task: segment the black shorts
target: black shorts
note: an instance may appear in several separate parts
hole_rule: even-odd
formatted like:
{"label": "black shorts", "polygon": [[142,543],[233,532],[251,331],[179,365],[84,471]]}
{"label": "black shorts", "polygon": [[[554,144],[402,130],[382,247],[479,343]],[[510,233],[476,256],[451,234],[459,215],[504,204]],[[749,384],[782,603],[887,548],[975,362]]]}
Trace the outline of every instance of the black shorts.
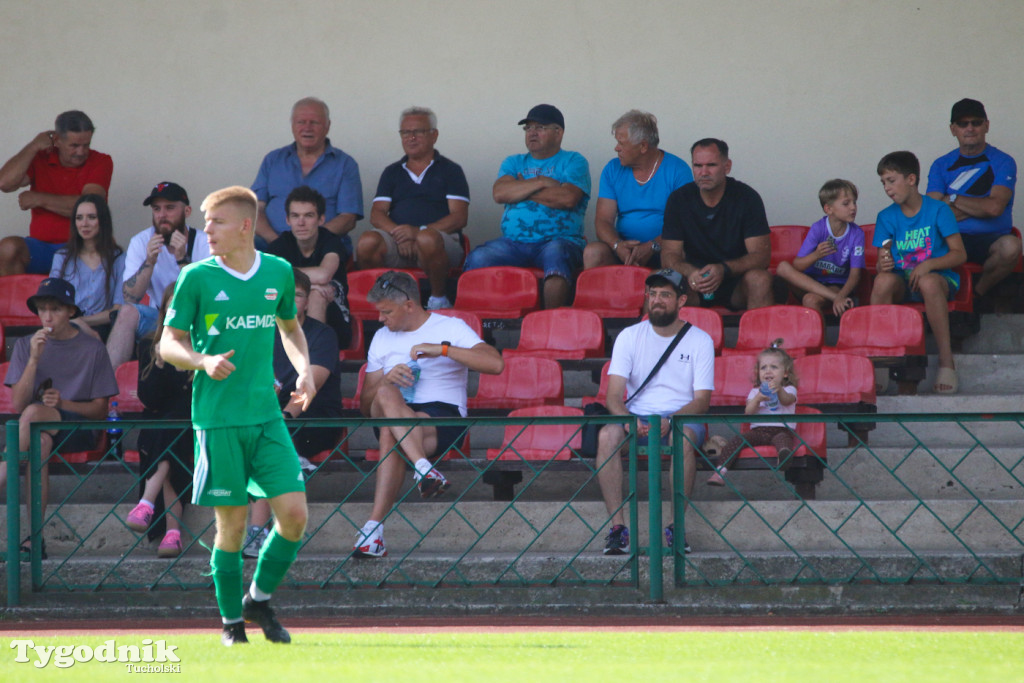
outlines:
{"label": "black shorts", "polygon": [[[60,430],[54,436],[54,449],[64,453],[72,453],[90,450],[96,447],[101,431],[83,428],[73,430]],[[71,411],[60,409],[61,421],[78,421],[89,420],[85,416]]]}
{"label": "black shorts", "polygon": [[[447,451],[453,447],[463,448],[468,429],[464,426],[452,425],[440,425],[435,427],[437,434],[437,447],[433,454],[426,454],[432,458],[442,457]],[[458,406],[444,402],[435,401],[423,403],[411,403],[407,405],[415,412],[422,412],[432,417],[445,418],[462,418]],[[380,434],[379,428],[374,427],[375,436],[379,439]]]}
{"label": "black shorts", "polygon": [[990,255],[990,251],[991,245],[1005,235],[990,233],[966,234],[961,233],[961,237],[967,254],[967,261],[976,264],[983,265]]}

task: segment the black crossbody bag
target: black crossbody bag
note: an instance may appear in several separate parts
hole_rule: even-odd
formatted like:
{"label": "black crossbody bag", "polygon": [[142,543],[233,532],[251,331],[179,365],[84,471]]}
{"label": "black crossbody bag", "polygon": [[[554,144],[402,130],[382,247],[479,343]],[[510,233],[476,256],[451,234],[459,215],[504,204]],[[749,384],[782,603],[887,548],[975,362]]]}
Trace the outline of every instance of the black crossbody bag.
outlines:
{"label": "black crossbody bag", "polygon": [[[687,321],[673,339],[644,381],[633,394],[625,399],[625,404],[634,399],[649,383],[662,367],[683,337],[693,325]],[[582,441],[579,453],[585,457],[596,457],[597,450],[598,432],[605,425],[590,422],[584,425],[582,431]],[[593,402],[583,408],[584,416],[595,416],[608,415],[611,413],[603,403]]]}

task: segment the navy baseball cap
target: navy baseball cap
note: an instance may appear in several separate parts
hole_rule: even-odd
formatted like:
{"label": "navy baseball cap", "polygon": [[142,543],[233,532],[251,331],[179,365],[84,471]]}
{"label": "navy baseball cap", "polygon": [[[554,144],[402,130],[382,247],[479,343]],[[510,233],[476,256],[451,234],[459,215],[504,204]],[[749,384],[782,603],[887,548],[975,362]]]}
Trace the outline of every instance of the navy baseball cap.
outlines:
{"label": "navy baseball cap", "polygon": [[37,300],[45,298],[54,299],[65,305],[71,306],[74,310],[73,318],[82,314],[75,301],[75,286],[68,281],[58,278],[47,278],[41,282],[35,294],[27,299],[27,306],[34,314],[38,314],[37,307]]}
{"label": "navy baseball cap", "polygon": [[564,118],[561,112],[557,108],[552,105],[546,104],[539,104],[530,109],[526,117],[520,120],[517,125],[522,125],[530,121],[542,124],[555,124],[564,129]]}

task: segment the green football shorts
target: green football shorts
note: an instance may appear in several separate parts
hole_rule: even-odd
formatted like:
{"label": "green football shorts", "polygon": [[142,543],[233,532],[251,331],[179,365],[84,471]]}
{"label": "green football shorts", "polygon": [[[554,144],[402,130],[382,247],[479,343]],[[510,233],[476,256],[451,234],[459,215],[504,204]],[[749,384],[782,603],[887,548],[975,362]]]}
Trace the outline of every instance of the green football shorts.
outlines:
{"label": "green football shorts", "polygon": [[207,506],[243,506],[248,504],[250,495],[259,498],[272,498],[286,493],[305,491],[304,479],[295,449],[283,419],[276,419],[260,425],[195,430],[195,461],[192,503]]}

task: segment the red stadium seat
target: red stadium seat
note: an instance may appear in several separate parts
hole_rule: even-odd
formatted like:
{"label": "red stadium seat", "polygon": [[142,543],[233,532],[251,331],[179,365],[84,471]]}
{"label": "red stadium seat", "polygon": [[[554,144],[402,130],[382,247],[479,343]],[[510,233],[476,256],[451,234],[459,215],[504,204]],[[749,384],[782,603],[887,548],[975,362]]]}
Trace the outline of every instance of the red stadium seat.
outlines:
{"label": "red stadium seat", "polygon": [[139,363],[136,359],[121,364],[115,371],[115,375],[119,391],[118,395],[113,400],[117,400],[120,413],[141,413],[145,408],[138,396]]}
{"label": "red stadium seat", "polygon": [[636,266],[613,265],[592,268],[581,272],[577,279],[575,298],[572,307],[592,311],[603,318],[635,318],[641,315],[644,303],[645,281],[651,272],[649,269]]}
{"label": "red stadium seat", "polygon": [[810,226],[794,225],[779,225],[770,227],[771,256],[769,270],[774,274],[781,261],[792,261],[797,255],[810,229]]}
{"label": "red stadium seat", "polygon": [[[581,446],[582,432],[580,424],[546,425],[534,425],[510,424],[505,427],[502,448],[487,448],[487,460],[524,460],[535,461],[568,460],[573,457],[572,449],[578,450]],[[512,411],[508,417],[532,417],[563,416],[582,417],[583,413],[581,409],[565,406],[535,406]]]}
{"label": "red stadium seat", "polygon": [[512,267],[499,266],[476,269],[464,272],[459,278],[454,308],[473,312],[482,319],[491,318],[521,318],[527,313],[536,309],[538,305],[538,280],[529,269]]}
{"label": "red stadium seat", "polygon": [[9,362],[2,362],[0,365],[0,414],[5,415],[12,415],[17,414],[12,405],[12,388],[3,383],[9,367]]}
{"label": "red stadium seat", "polygon": [[0,323],[9,327],[22,326],[39,327],[39,318],[29,310],[26,302],[29,297],[34,295],[38,289],[39,283],[46,279],[46,275],[23,274],[0,277]]}
{"label": "red stadium seat", "polygon": [[339,360],[362,360],[366,358],[366,345],[364,335],[364,328],[362,319],[354,315],[350,315],[351,331],[351,339],[348,348],[339,350]]}
{"label": "red stadium seat", "polygon": [[366,374],[366,363],[363,363],[359,369],[356,389],[353,397],[342,397],[342,408],[349,410],[360,410],[360,395],[364,385]]}
{"label": "red stadium seat", "polygon": [[559,308],[548,310],[530,312],[523,318],[519,343],[516,348],[505,350],[504,355],[506,359],[519,356],[529,356],[556,359],[576,359],[600,357],[604,356],[604,334],[602,320],[597,314],[591,311],[571,308]]}
{"label": "red stadium seat", "polygon": [[714,383],[715,387],[711,397],[711,406],[724,406],[741,407],[745,405],[749,392],[754,387],[753,380],[757,355],[749,355],[739,355],[725,356],[715,359],[714,376]]}
{"label": "red stadium seat", "polygon": [[847,310],[840,319],[839,332],[836,347],[822,347],[822,353],[827,354],[841,353],[871,357],[901,357],[915,355],[925,355],[925,336],[924,323],[920,312],[904,305],[866,305]]}
{"label": "red stadium seat", "polygon": [[482,322],[479,316],[469,311],[454,309],[439,309],[432,312],[463,320],[479,337],[483,338],[483,329]]}
{"label": "red stadium seat", "polygon": [[603,404],[607,404],[608,379],[609,381],[608,372],[611,361],[606,361],[602,367],[598,392],[596,396],[582,397],[582,406],[586,406],[591,403],[598,402]]}
{"label": "red stadium seat", "polygon": [[[3,325],[4,324],[0,324],[0,362],[6,361],[6,344],[5,333]],[[1,377],[0,381],[2,381]]]}
{"label": "red stadium seat", "polygon": [[[826,427],[824,422],[804,422],[796,424],[796,431],[802,442],[790,457],[797,458],[813,455],[823,459],[827,459],[827,450]],[[739,468],[742,468],[741,461],[745,459],[757,460],[764,459],[771,461],[777,460],[777,453],[774,446],[768,446],[747,447],[740,451],[737,463]],[[798,405],[796,409],[796,414],[822,414],[819,410],[810,407]],[[749,424],[743,424],[740,428],[744,431],[749,430]]]}
{"label": "red stadium seat", "polygon": [[875,227],[874,223],[860,226],[864,234],[865,242],[865,270],[871,273],[877,272],[878,248],[872,244]]}
{"label": "red stadium seat", "polygon": [[399,270],[410,274],[418,283],[419,279],[414,271],[410,270],[383,268],[356,270],[347,274],[348,288],[349,286],[348,299],[350,313],[364,321],[378,319],[379,313],[374,305],[365,300],[367,295],[379,276],[391,270]]}
{"label": "red stadium seat", "polygon": [[563,378],[560,366],[556,361],[544,358],[524,357],[512,357],[505,360],[504,370],[499,375],[480,374],[477,395],[468,399],[468,407],[472,410],[493,409],[510,410],[539,405],[562,405],[564,401],[564,391]]}
{"label": "red stadium seat", "polygon": [[724,332],[722,316],[715,310],[693,306],[683,306],[679,312],[679,318],[702,330],[710,335],[713,341],[716,355],[721,355],[723,347]]}
{"label": "red stadium seat", "polygon": [[784,340],[783,347],[792,358],[819,353],[824,339],[824,321],[822,315],[816,310],[801,306],[770,306],[744,312],[740,319],[736,348],[723,348],[722,356],[757,353],[771,345],[774,340],[780,338]]}
{"label": "red stadium seat", "polygon": [[837,353],[836,354],[808,356],[794,360],[795,369],[799,379],[798,400],[800,404],[876,404],[876,393],[874,368],[870,360],[864,356]]}

